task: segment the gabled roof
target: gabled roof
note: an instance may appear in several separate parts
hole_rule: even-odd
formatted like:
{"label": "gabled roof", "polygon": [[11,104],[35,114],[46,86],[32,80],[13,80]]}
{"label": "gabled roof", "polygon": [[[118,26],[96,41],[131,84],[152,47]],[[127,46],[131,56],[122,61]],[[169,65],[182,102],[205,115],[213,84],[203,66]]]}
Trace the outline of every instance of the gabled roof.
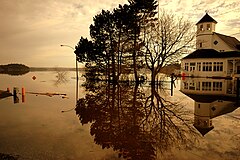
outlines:
{"label": "gabled roof", "polygon": [[196,25],[200,23],[209,22],[217,23],[217,21],[212,18],[212,17],[207,14],[209,13],[206,13],[204,17],[199,21],[198,22]]}
{"label": "gabled roof", "polygon": [[188,93],[185,91],[180,91],[184,94],[192,99],[197,102],[206,103],[211,103],[217,100],[230,101],[234,102],[236,101],[236,97],[234,96],[220,95],[204,94],[200,93],[202,92],[197,93],[193,94],[195,93]]}
{"label": "gabled roof", "polygon": [[235,110],[240,107],[236,104],[235,104],[231,106],[228,106],[222,109],[218,114],[219,115],[215,115],[213,118],[218,116],[233,112]]}
{"label": "gabled roof", "polygon": [[203,128],[193,125],[201,134],[203,136],[213,129],[215,127],[212,126],[208,128]]}
{"label": "gabled roof", "polygon": [[236,57],[240,57],[240,51],[231,51],[223,52],[219,52],[213,49],[198,49],[182,59],[188,59],[203,58],[225,58]]}
{"label": "gabled roof", "polygon": [[215,34],[221,39],[230,47],[235,50],[240,50],[240,41],[234,37],[228,36],[214,32],[214,34]]}

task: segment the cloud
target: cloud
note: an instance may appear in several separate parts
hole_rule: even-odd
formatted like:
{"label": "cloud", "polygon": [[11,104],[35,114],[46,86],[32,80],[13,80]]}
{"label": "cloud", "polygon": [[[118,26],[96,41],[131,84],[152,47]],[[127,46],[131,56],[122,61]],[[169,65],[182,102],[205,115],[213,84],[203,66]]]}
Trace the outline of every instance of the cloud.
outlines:
{"label": "cloud", "polygon": [[[75,46],[79,40],[80,36],[89,37],[89,26],[93,21],[93,17],[103,9],[107,10],[111,10],[121,4],[125,4],[129,2],[126,0],[117,0],[113,1],[105,0],[99,0],[91,1],[83,0],[79,1],[73,0],[25,0],[13,0],[9,1],[1,1],[0,10],[0,18],[1,22],[0,29],[0,64],[7,61],[14,59],[18,60],[21,59],[24,61],[35,64],[37,63],[29,60],[37,60],[39,59],[47,62],[46,58],[42,58],[42,55],[49,54],[49,56],[64,53],[66,53],[66,50],[60,47],[60,44],[67,44],[73,46]],[[162,9],[166,9],[180,15],[184,15],[188,19],[195,23],[205,14],[204,11],[208,10],[217,21],[219,21],[217,28],[224,32],[228,31],[229,34],[237,32],[239,29],[239,15],[238,11],[240,2],[233,0],[224,1],[218,0],[197,1],[189,0],[159,0],[161,10]],[[67,65],[74,65],[71,60],[65,64]],[[57,63],[57,60],[51,63],[56,63]],[[63,60],[59,57],[60,60]]]}
{"label": "cloud", "polygon": [[240,29],[240,22],[239,17],[237,18],[227,20],[227,24],[225,25],[230,26],[235,26],[233,25],[238,26],[239,26],[239,31]]}
{"label": "cloud", "polygon": [[[2,63],[19,60],[32,65],[33,66],[37,66],[46,65],[48,61],[49,61],[49,65],[54,65],[62,61],[66,63],[64,64],[74,66],[71,60],[72,59],[71,55],[67,61],[62,58],[65,53],[66,55],[66,50],[60,47],[60,44],[67,44],[75,47],[81,35],[83,37],[89,36],[89,26],[92,22],[93,16],[103,9],[110,9],[118,6],[118,3],[127,3],[127,0],[108,1],[104,0],[90,1],[81,1],[77,4],[75,0],[36,0],[32,1],[20,0],[13,0],[9,1],[1,1],[0,10],[0,17],[1,21],[0,32],[0,64]],[[56,56],[56,60],[49,60]]]}

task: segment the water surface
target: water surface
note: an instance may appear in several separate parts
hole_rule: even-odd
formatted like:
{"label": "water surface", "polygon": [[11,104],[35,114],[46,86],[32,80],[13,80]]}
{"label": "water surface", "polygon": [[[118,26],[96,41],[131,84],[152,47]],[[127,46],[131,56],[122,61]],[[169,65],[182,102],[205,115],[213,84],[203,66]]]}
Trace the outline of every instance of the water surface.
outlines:
{"label": "water surface", "polygon": [[[240,116],[240,111],[237,107],[230,111],[215,117],[211,117],[213,128],[203,136],[193,125],[196,113],[194,107],[197,101],[202,103],[203,99],[197,100],[187,94],[186,89],[189,89],[190,93],[197,89],[189,86],[182,90],[186,82],[190,85],[195,84],[200,80],[188,80],[182,81],[178,79],[175,83],[174,96],[170,97],[169,82],[163,83],[162,87],[152,87],[148,84],[137,86],[130,84],[115,84],[101,83],[82,86],[85,80],[84,78],[80,76],[77,99],[79,99],[76,107],[76,85],[75,72],[30,72],[24,75],[18,76],[0,75],[0,90],[5,90],[9,87],[11,92],[15,86],[19,89],[18,102],[11,97],[0,99],[0,153],[13,155],[21,159],[67,159],[72,160],[79,159],[83,160],[124,159],[166,159],[239,159],[240,155],[240,124],[239,120]],[[22,87],[27,91],[23,101],[21,93]],[[54,96],[53,92],[59,94]],[[204,95],[202,91],[199,95]],[[216,91],[211,95],[216,95]],[[85,87],[89,87],[87,91]],[[204,105],[208,102],[204,101]]]}
{"label": "water surface", "polygon": [[[57,78],[58,74],[57,72],[31,72],[22,76],[0,75],[0,89],[5,90],[9,87],[12,92],[14,86],[19,88],[19,93],[21,93],[21,88],[24,87],[27,92],[36,92],[43,93],[47,92],[52,93],[66,93],[68,98],[62,98],[62,96],[54,96],[50,97],[45,95],[38,95],[26,93],[25,100],[23,104],[21,94],[18,94],[19,99],[19,103],[14,103],[13,97],[9,97],[4,99],[0,99],[0,153],[15,155],[22,159],[54,159],[52,160],[61,159],[86,159],[105,159],[114,155],[111,150],[107,150],[102,151],[101,147],[95,144],[89,133],[89,129],[90,125],[80,125],[78,118],[73,110],[68,112],[62,113],[61,110],[68,110],[74,107],[76,103],[75,90],[76,80],[74,79],[75,75],[75,72],[68,72],[65,77],[66,81],[55,83],[60,80]],[[84,89],[80,88],[79,97],[84,96]],[[33,76],[37,76],[35,80],[32,79]],[[81,86],[81,78],[79,82]]]}

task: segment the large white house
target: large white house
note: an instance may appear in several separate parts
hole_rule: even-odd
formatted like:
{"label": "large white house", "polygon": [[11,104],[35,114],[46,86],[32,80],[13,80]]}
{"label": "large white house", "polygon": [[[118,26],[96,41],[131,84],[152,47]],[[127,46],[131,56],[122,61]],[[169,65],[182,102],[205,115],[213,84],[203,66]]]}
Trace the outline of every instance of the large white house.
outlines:
{"label": "large white house", "polygon": [[240,77],[240,41],[234,37],[228,36],[221,34],[215,32],[217,22],[210,16],[206,13],[204,17],[195,25],[197,25],[196,46],[196,50],[187,56],[182,59],[181,63],[182,71],[185,76],[198,77],[224,77],[222,78]]}
{"label": "large white house", "polygon": [[221,79],[199,78],[187,78],[181,81],[181,92],[183,93],[195,101],[194,104],[194,126],[203,136],[214,128],[213,122],[213,118],[217,117],[224,114],[231,112],[238,108],[239,104],[239,98],[237,88],[238,87],[236,79],[231,80]]}

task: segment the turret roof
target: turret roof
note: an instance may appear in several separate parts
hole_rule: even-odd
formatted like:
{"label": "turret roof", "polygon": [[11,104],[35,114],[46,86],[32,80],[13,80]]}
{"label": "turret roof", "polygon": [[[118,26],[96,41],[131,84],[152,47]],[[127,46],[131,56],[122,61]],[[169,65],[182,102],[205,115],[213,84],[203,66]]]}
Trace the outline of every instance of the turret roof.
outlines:
{"label": "turret roof", "polygon": [[198,22],[196,25],[200,23],[208,22],[212,22],[217,23],[217,21],[212,18],[212,17],[207,14],[209,13],[206,13],[204,17],[199,21]]}
{"label": "turret roof", "polygon": [[213,129],[214,127],[213,126],[206,128],[201,127],[194,125],[193,125],[201,134],[203,136]]}

